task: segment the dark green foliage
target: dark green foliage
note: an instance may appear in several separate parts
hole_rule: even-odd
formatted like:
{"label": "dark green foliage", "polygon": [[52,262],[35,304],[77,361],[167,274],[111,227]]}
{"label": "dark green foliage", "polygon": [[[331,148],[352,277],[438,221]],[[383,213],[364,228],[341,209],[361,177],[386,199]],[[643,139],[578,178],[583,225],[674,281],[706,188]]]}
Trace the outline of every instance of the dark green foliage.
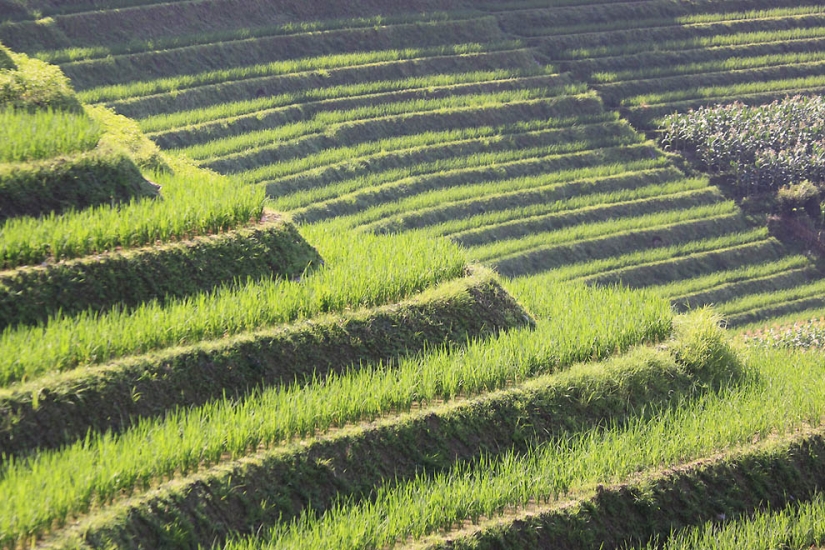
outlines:
{"label": "dark green foliage", "polygon": [[275,277],[295,278],[321,261],[319,255],[301,236],[292,224],[279,222],[173,244],[84,258],[37,267],[26,267],[0,273],[0,327],[41,322],[60,311],[67,316],[88,309],[99,311],[116,306],[134,306],[153,299],[163,300],[174,297],[183,297],[237,281]]}
{"label": "dark green foliage", "polygon": [[740,193],[745,194],[752,191],[775,190],[783,185],[800,183],[806,179],[816,182],[825,181],[825,105],[821,97],[796,96],[764,106],[751,107],[739,102],[694,110],[684,114],[675,113],[665,118],[661,125],[661,142],[665,148],[686,153],[696,160],[700,168],[728,177]]}
{"label": "dark green foliage", "polygon": [[100,204],[127,202],[134,197],[153,197],[158,195],[158,188],[147,181],[133,161],[128,155],[121,153],[104,154],[94,151],[89,153],[25,163],[0,164],[0,221],[19,216],[38,216],[51,213],[59,213],[74,209],[81,209]]}
{"label": "dark green foliage", "polygon": [[656,407],[672,407],[707,390],[705,372],[696,372],[675,363],[669,353],[642,348],[602,365],[589,365],[558,376],[545,376],[515,388],[364,427],[360,427],[302,446],[262,453],[255,458],[210,471],[188,481],[136,500],[122,514],[84,530],[85,542],[94,548],[115,540],[118,547],[136,548],[160,545],[165,536],[163,525],[175,522],[187,535],[186,545],[194,547],[241,534],[254,532],[269,524],[293,518],[307,508],[321,512],[342,501],[349,502],[367,498],[388,479],[401,480],[414,478],[424,468],[430,473],[448,470],[458,461],[476,461],[480,455],[493,456],[511,449],[527,452],[533,445],[602,423],[623,421],[638,415],[650,414]]}
{"label": "dark green foliage", "polygon": [[391,360],[407,353],[447,343],[465,343],[468,339],[523,325],[530,320],[520,305],[486,272],[484,276],[468,278],[449,294],[435,298],[427,295],[394,305],[337,316],[327,316],[288,326],[120,361],[104,367],[83,369],[35,382],[35,387],[22,386],[0,393],[0,411],[9,422],[0,426],[0,453],[15,453],[38,447],[53,447],[82,436],[89,430],[121,430],[129,427],[139,417],[160,415],[173,407],[197,405],[224,395],[243,394],[255,387],[288,383],[346,369],[349,365]]}

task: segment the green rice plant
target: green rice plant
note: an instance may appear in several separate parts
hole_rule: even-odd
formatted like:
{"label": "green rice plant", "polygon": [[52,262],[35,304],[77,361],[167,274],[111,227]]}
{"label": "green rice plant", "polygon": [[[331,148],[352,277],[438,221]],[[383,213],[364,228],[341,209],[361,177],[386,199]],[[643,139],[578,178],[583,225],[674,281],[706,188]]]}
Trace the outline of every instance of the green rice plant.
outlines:
{"label": "green rice plant", "polygon": [[[740,46],[764,43],[778,43],[790,41],[821,38],[825,37],[825,27],[814,26],[807,28],[777,29],[771,30],[747,32],[731,32],[731,30],[707,36],[695,36],[683,39],[673,39],[676,28],[669,28],[662,32],[669,36],[659,37],[650,32],[646,32],[645,40],[634,40],[623,44],[619,43],[610,46],[582,47],[571,48],[563,53],[563,58],[572,60],[605,57],[616,57],[636,54],[651,50],[651,43],[656,43],[657,51],[673,51],[712,48],[728,46]],[[554,59],[562,59],[561,54]]]}
{"label": "green rice plant", "polygon": [[353,307],[378,305],[401,299],[432,284],[461,275],[466,262],[460,249],[445,240],[425,242],[412,235],[388,237],[354,237],[321,227],[304,230],[307,240],[314,245],[326,262],[326,266],[303,281],[267,280],[222,288],[212,292],[169,301],[162,305],[153,300],[131,310],[115,310],[108,313],[89,312],[73,317],[58,314],[42,325],[34,327],[9,327],[0,336],[0,382],[4,385],[36,377],[48,372],[68,370],[81,365],[101,363],[123,356],[225,336],[309,317],[319,313]]}
{"label": "green rice plant", "polygon": [[587,224],[511,239],[502,239],[490,244],[471,248],[471,256],[481,261],[497,259],[522,253],[533,248],[589,240],[604,236],[609,236],[651,228],[729,215],[738,212],[734,202],[723,202],[715,204],[700,206],[683,210],[668,211]]}
{"label": "green rice plant", "polygon": [[[659,185],[650,185],[643,188],[649,198],[644,198],[634,189],[625,193],[626,199],[605,203],[590,203],[594,198],[605,195],[584,196],[569,200],[562,199],[557,201],[555,209],[539,214],[531,216],[526,212],[500,223],[491,223],[475,229],[451,235],[452,239],[467,247],[478,246],[493,241],[526,237],[536,233],[554,231],[575,225],[577,226],[610,219],[627,218],[637,215],[646,215],[715,204],[720,202],[721,197],[716,190],[702,189],[698,192],[677,192],[669,195],[662,193],[665,188]],[[617,194],[610,198],[620,198]]]}
{"label": "green rice plant", "polygon": [[801,502],[790,502],[786,507],[777,510],[770,507],[756,512],[751,516],[727,519],[724,523],[709,522],[701,525],[672,532],[667,538],[651,540],[647,545],[639,547],[645,550],[661,549],[666,550],[685,550],[699,548],[711,550],[767,550],[779,548],[797,549],[821,547],[825,542],[825,499],[821,493],[816,493],[812,500]]}
{"label": "green rice plant", "polygon": [[619,176],[593,181],[579,181],[581,193],[566,199],[560,192],[565,186],[543,186],[502,194],[486,195],[480,194],[477,198],[450,203],[445,201],[442,206],[413,210],[406,214],[402,213],[362,226],[362,230],[381,233],[419,227],[429,235],[449,236],[467,245],[467,238],[487,233],[496,233],[508,224],[528,223],[532,220],[557,214],[588,210],[595,211],[613,207],[621,208],[622,203],[629,205],[640,200],[642,205],[648,199],[675,200],[692,195],[699,197],[704,193],[691,193],[706,188],[708,184],[699,180],[673,182],[661,184],[656,183],[667,177],[653,170],[647,173],[623,174]]}
{"label": "green rice plant", "polygon": [[[559,127],[558,121],[541,121],[534,127],[547,128],[519,132],[520,128],[496,127],[459,128],[442,131],[428,131],[384,138],[380,136],[373,140],[367,131],[364,137],[370,140],[349,139],[352,132],[344,132],[344,139],[334,139],[326,135],[305,137],[294,141],[256,148],[212,160],[205,165],[223,172],[255,171],[258,177],[257,166],[277,162],[264,167],[264,172],[277,183],[278,178],[293,176],[300,178],[300,173],[310,170],[317,171],[328,165],[349,166],[367,165],[371,173],[380,172],[385,163],[395,168],[402,162],[411,165],[430,162],[435,159],[464,156],[514,148],[524,148],[564,144],[568,142],[593,141],[593,147],[637,143],[642,139],[625,124],[589,124],[585,122],[574,127]],[[415,127],[415,120],[402,132],[408,132]],[[378,125],[388,122],[380,119]]]}
{"label": "green rice plant", "polygon": [[776,304],[780,304],[811,297],[818,297],[822,296],[825,285],[825,281],[818,281],[805,285],[803,285],[788,289],[770,291],[743,297],[728,302],[719,306],[719,310],[725,315],[730,316],[768,307]]}
{"label": "green rice plant", "polygon": [[789,66],[825,62],[825,52],[814,51],[798,52],[751,56],[741,55],[729,58],[680,64],[649,65],[641,68],[608,72],[599,72],[591,75],[592,80],[599,84],[615,83],[636,80],[646,80],[679,75],[692,75],[782,66]]}
{"label": "green rice plant", "polygon": [[330,127],[341,123],[401,115],[409,116],[414,113],[435,112],[441,113],[456,109],[477,108],[504,103],[535,100],[554,95],[552,91],[544,89],[527,89],[484,94],[458,95],[435,99],[419,99],[394,103],[371,105],[344,111],[319,112],[310,119],[276,128],[258,131],[196,145],[178,150],[193,159],[213,158],[259,146],[285,141],[324,131],[334,136],[337,129]]}
{"label": "green rice plant", "polygon": [[766,81],[764,82],[750,82],[735,84],[728,86],[714,86],[682,89],[677,91],[643,94],[622,99],[621,104],[626,107],[659,105],[672,103],[689,99],[700,99],[724,97],[729,97],[733,98],[742,95],[770,92],[782,92],[791,93],[795,90],[801,90],[811,88],[817,88],[825,86],[825,77],[818,75],[806,77]]}
{"label": "green rice plant", "polygon": [[[308,384],[260,390],[240,401],[227,398],[201,407],[170,412],[164,419],[143,420],[122,435],[90,434],[85,440],[60,450],[43,452],[27,458],[5,460],[0,471],[0,534],[2,544],[24,540],[91,508],[119,498],[122,491],[128,493],[148,488],[151,481],[175,474],[191,472],[228,456],[239,457],[260,445],[269,446],[297,436],[304,436],[356,421],[369,419],[400,410],[410,410],[413,404],[452,399],[460,395],[472,395],[562,369],[575,362],[601,358],[626,349],[639,342],[665,339],[670,331],[671,313],[667,303],[650,295],[614,288],[589,289],[581,285],[559,285],[539,290],[532,286],[514,286],[513,291],[541,319],[534,330],[523,329],[502,333],[488,341],[472,341],[460,354],[446,348],[401,361],[395,366],[364,366]],[[39,504],[46,500],[52,504],[46,509]]]}
{"label": "green rice plant", "polygon": [[767,228],[757,228],[749,231],[732,232],[715,238],[707,239],[658,248],[637,251],[612,257],[558,267],[546,275],[549,280],[561,281],[589,277],[627,268],[632,266],[668,262],[693,255],[738,248],[749,249],[756,244],[769,243]]}
{"label": "green rice plant", "polygon": [[[536,208],[553,207],[552,193],[569,191],[570,201],[584,200],[600,185],[605,185],[604,191],[608,193],[612,189],[634,189],[631,178],[650,183],[678,179],[683,173],[670,167],[662,168],[667,163],[663,156],[656,159],[646,159],[621,163],[608,162],[591,167],[568,169],[506,179],[486,181],[427,191],[405,199],[371,208],[361,213],[341,218],[351,227],[372,227],[387,219],[402,218],[409,212],[436,210],[442,208],[448,210],[480,201],[493,200],[497,197],[508,198],[523,194],[538,193],[536,202],[543,202],[547,204],[535,204]],[[468,219],[451,219],[434,228],[441,235],[460,231]],[[490,212],[490,221],[498,220],[498,213]],[[479,225],[487,225],[482,220]],[[478,219],[483,220],[486,214]]]}
{"label": "green rice plant", "polygon": [[[691,8],[684,5],[661,3],[642,6],[630,4],[619,5],[617,9],[601,8],[596,12],[592,10],[580,10],[581,16],[553,21],[553,11],[545,12],[546,18],[537,17],[525,22],[523,17],[514,16],[515,22],[510,24],[505,16],[505,22],[518,36],[549,36],[603,33],[619,31],[623,32],[633,29],[654,29],[672,27],[700,27],[715,23],[734,24],[738,22],[791,19],[824,14],[820,6],[782,7],[772,9],[694,13],[684,13]],[[573,13],[568,11],[565,15]]]}
{"label": "green rice plant", "polygon": [[[646,145],[634,145],[588,150],[589,143],[570,143],[563,147],[536,148],[454,158],[426,167],[430,173],[405,177],[404,171],[394,171],[342,182],[310,194],[317,200],[306,207],[292,211],[295,218],[308,222],[356,213],[379,204],[393,202],[428,191],[491,181],[510,179],[521,176],[574,169],[601,164],[609,164],[620,159],[626,162],[646,157],[650,160],[652,149]],[[579,146],[580,152],[570,151]],[[381,185],[374,185],[377,178]],[[320,200],[332,195],[332,199]]]}
{"label": "green rice plant", "polygon": [[486,51],[483,44],[462,44],[429,48],[390,49],[371,52],[360,52],[328,55],[301,59],[277,61],[263,64],[209,71],[192,75],[181,75],[153,80],[103,86],[78,92],[78,99],[85,103],[110,102],[116,100],[133,98],[183,90],[194,87],[239,80],[309,71],[327,70],[360,65],[446,55],[459,55]]}
{"label": "green rice plant", "polygon": [[[372,499],[356,502],[343,499],[320,515],[308,510],[294,521],[276,524],[269,533],[230,542],[225,548],[238,549],[263,548],[370,548],[390,546],[441,531],[449,531],[469,521],[476,525],[482,518],[492,519],[530,504],[557,503],[563,494],[589,494],[597,484],[619,483],[643,471],[656,471],[751,443],[756,438],[792,434],[796,429],[820,425],[825,409],[821,358],[814,354],[788,354],[774,351],[745,354],[749,374],[743,382],[701,396],[676,407],[653,411],[649,417],[633,419],[619,426],[615,423],[537,446],[524,455],[509,452],[472,463],[460,462],[449,472],[420,475],[416,480],[383,484]],[[796,368],[786,368],[789,360]]]}
{"label": "green rice plant", "polygon": [[647,287],[651,290],[668,299],[677,298],[719,286],[782,273],[786,271],[803,268],[810,266],[810,260],[803,255],[793,255],[774,261],[747,266],[731,270],[727,270],[706,275],[682,280],[666,284]]}
{"label": "green rice plant", "polygon": [[40,218],[24,217],[8,220],[0,225],[0,268],[8,268],[82,256],[114,249],[118,247],[135,247],[221,231],[240,226],[260,217],[263,206],[263,193],[261,189],[239,185],[231,179],[189,165],[184,162],[169,160],[175,172],[160,171],[153,174],[152,179],[162,186],[163,200],[135,199],[123,205],[103,206],[60,214],[51,214]]}
{"label": "green rice plant", "polygon": [[[111,55],[132,54],[141,52],[166,50],[204,44],[263,37],[342,29],[347,29],[422,22],[445,21],[454,17],[453,13],[439,12],[432,12],[425,14],[381,15],[369,17],[334,19],[319,21],[296,21],[275,25],[262,25],[251,28],[231,29],[172,36],[157,37],[150,40],[134,40],[112,44],[39,51],[34,54],[35,58],[54,64],[104,58]],[[112,1],[106,5],[112,8]],[[143,4],[155,3],[154,0]]]}
{"label": "green rice plant", "polygon": [[28,161],[48,158],[59,155],[87,151],[96,146],[102,134],[101,126],[83,114],[54,110],[50,108],[31,112],[23,110],[9,109],[0,110],[0,162]]}
{"label": "green rice plant", "polygon": [[245,115],[265,116],[268,110],[297,104],[385,93],[480,82],[496,81],[530,76],[543,71],[510,70],[501,69],[490,71],[477,71],[468,73],[438,74],[394,80],[384,80],[310,89],[298,92],[280,94],[273,96],[241,101],[227,102],[204,108],[159,114],[140,119],[141,129],[148,133],[155,133],[220,120],[228,122]]}

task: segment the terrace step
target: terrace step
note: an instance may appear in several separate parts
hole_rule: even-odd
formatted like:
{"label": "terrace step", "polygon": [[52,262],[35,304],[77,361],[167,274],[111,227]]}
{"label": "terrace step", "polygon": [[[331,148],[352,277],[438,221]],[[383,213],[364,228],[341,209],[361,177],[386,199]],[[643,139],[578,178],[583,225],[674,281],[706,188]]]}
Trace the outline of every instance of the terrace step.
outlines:
{"label": "terrace step", "polygon": [[[350,178],[360,171],[371,174],[408,167],[416,172],[416,166],[485,154],[516,152],[520,150],[555,151],[559,154],[578,151],[583,148],[614,147],[638,143],[641,139],[626,124],[614,125],[586,125],[570,128],[529,131],[469,139],[396,149],[382,147],[380,152],[360,156],[354,153],[347,160],[325,165],[319,161],[311,171],[327,173],[349,167]],[[258,183],[254,170],[260,167],[269,179],[277,167],[267,168],[273,164],[298,159],[311,158],[312,153],[324,158],[325,154],[335,154],[335,149],[344,144],[355,146],[364,143],[380,143],[407,136],[413,140],[429,128],[438,133],[474,129],[468,123],[474,114],[483,119],[493,119],[497,122],[511,113],[520,116],[518,105],[506,104],[499,109],[495,104],[491,106],[459,108],[430,113],[422,112],[335,125],[322,135],[309,137],[284,146],[264,147],[254,153],[205,164],[211,169],[225,173],[252,172],[243,175],[244,181]],[[278,170],[278,176],[301,178],[306,169],[293,172]],[[355,136],[362,130],[360,140]]]}
{"label": "terrace step", "polygon": [[41,323],[57,313],[68,316],[85,311],[104,311],[116,306],[132,307],[151,300],[165,301],[211,290],[222,285],[231,285],[239,280],[268,278],[273,277],[296,278],[323,262],[315,249],[308,244],[292,224],[268,215],[270,221],[262,224],[169,244],[110,252],[56,263],[0,271],[0,329],[13,325]]}
{"label": "terrace step", "polygon": [[[424,78],[431,75],[458,74],[506,69],[514,72],[523,71],[529,74],[537,69],[534,59],[528,50],[521,49],[454,55],[434,55],[404,60],[362,64],[339,68],[302,71],[297,73],[254,76],[198,85],[171,92],[160,92],[131,98],[104,100],[106,105],[127,116],[139,119],[163,114],[204,108],[221,104],[255,99],[259,96],[274,97],[280,94],[297,94],[318,89],[351,86],[366,82],[388,82],[413,78]],[[175,133],[206,133],[212,139],[274,126],[272,122],[256,122],[258,114],[267,117],[267,109],[258,112],[195,124],[190,127],[150,134],[153,138],[165,140],[160,143],[165,147],[175,147],[177,143],[198,143],[192,139],[175,138]]]}
{"label": "terrace step", "polygon": [[661,245],[670,246],[717,237],[723,234],[745,229],[747,225],[740,215],[734,214],[706,219],[694,220],[657,227],[626,232],[621,234],[583,240],[568,244],[542,246],[512,254],[502,258],[493,258],[489,260],[500,274],[511,277],[530,275],[550,270],[557,267],[613,257]]}
{"label": "terrace step", "polygon": [[784,247],[774,239],[765,239],[746,244],[714,250],[704,250],[685,256],[633,265],[603,272],[597,275],[585,276],[580,279],[590,284],[607,285],[620,283],[634,288],[641,288],[687,280],[692,278],[749,266],[756,262],[762,262],[778,260],[786,254]]}
{"label": "terrace step", "polygon": [[223,396],[241,396],[256,388],[278,385],[344,371],[354,365],[393,361],[402,356],[449,343],[460,346],[470,338],[486,337],[531,322],[524,311],[486,270],[478,270],[464,279],[443,284],[439,290],[427,292],[397,304],[333,315],[317,316],[311,320],[241,334],[229,339],[195,344],[56,375],[0,389],[0,409],[15,419],[0,426],[0,455],[12,455],[38,448],[57,447],[83,437],[89,430],[120,432],[138,423],[139,419],[163,415],[177,407],[198,406]]}
{"label": "terrace step", "polygon": [[778,291],[799,287],[803,287],[822,278],[822,273],[812,265],[783,273],[754,279],[722,284],[706,290],[685,295],[673,297],[672,301],[677,310],[684,311],[711,304],[723,304],[728,301],[754,294]]}
{"label": "terrace step", "polygon": [[[122,55],[109,58],[63,63],[61,68],[79,90],[140,80],[148,80],[273,62],[334,54],[409,48],[414,45],[430,47],[472,43],[496,42],[504,38],[494,18],[489,17],[475,20],[437,21],[427,23],[324,31],[280,36],[260,37],[217,44],[190,46],[164,51]],[[14,48],[15,40],[8,43]]]}
{"label": "terrace step", "polygon": [[578,210],[534,216],[501,224],[493,225],[478,230],[450,236],[453,240],[466,247],[480,246],[501,240],[525,237],[538,233],[553,231],[575,226],[608,221],[614,219],[652,214],[720,203],[725,200],[715,188],[696,192],[680,193],[676,195],[626,201],[614,204],[592,206]]}
{"label": "terrace step", "polygon": [[293,211],[292,214],[296,220],[309,222],[357,213],[380,204],[391,202],[432,190],[484,182],[496,181],[562,170],[595,166],[620,159],[624,162],[660,157],[660,153],[645,145],[633,145],[624,147],[608,148],[562,155],[550,155],[506,162],[490,167],[459,169],[441,173],[403,178],[382,186],[344,195]]}

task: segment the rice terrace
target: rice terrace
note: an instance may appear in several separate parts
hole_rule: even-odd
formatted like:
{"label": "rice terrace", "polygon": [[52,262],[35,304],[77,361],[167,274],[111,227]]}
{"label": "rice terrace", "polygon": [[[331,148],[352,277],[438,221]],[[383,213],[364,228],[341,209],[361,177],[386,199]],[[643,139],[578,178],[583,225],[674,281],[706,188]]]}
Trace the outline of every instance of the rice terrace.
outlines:
{"label": "rice terrace", "polygon": [[580,549],[825,548],[825,26],[825,3],[804,0],[0,0],[0,548]]}

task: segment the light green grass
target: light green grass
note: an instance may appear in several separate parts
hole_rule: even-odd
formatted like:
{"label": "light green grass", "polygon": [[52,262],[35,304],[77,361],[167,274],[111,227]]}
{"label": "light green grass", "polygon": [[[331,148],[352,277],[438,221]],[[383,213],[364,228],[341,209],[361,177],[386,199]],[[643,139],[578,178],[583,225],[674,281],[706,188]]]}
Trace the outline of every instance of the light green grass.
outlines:
{"label": "light green grass", "polygon": [[662,285],[647,287],[652,291],[666,298],[675,298],[702,291],[721,285],[772,275],[795,269],[807,267],[811,265],[810,259],[802,255],[784,257],[780,260],[764,264],[751,265],[736,269],[719,272]]}
{"label": "light green grass", "polygon": [[667,538],[652,541],[641,549],[686,550],[700,548],[708,550],[757,550],[818,548],[825,543],[825,498],[821,493],[817,493],[812,500],[804,502],[791,502],[785,509],[773,510],[769,509],[757,511],[753,516],[734,519],[723,523],[709,522],[700,526],[687,528],[673,533]]}
{"label": "light green grass", "polygon": [[98,123],[83,114],[48,109],[44,110],[30,111],[0,108],[0,162],[26,161],[44,159],[60,155],[86,151],[96,147],[103,131]]}
{"label": "light green grass", "polygon": [[229,123],[243,116],[261,117],[279,108],[300,103],[314,102],[393,92],[423,89],[433,87],[443,87],[461,84],[498,81],[540,74],[548,71],[517,71],[501,69],[501,70],[451,74],[435,74],[396,80],[363,82],[355,84],[326,87],[236,102],[227,102],[204,108],[155,115],[140,119],[141,129],[148,133],[155,133],[217,121]]}
{"label": "light green grass", "polygon": [[791,95],[795,90],[801,90],[809,88],[816,88],[825,86],[825,76],[818,75],[808,77],[758,82],[741,83],[728,86],[714,86],[691,88],[667,92],[642,94],[622,99],[622,105],[630,107],[635,106],[650,106],[667,104],[690,99],[716,99],[724,97],[736,98],[738,96],[770,92],[786,92]]}
{"label": "light green grass", "polygon": [[[768,31],[744,32],[714,35],[709,37],[699,37],[683,40],[663,40],[656,41],[656,48],[660,51],[676,51],[727,46],[740,46],[761,43],[775,43],[793,40],[800,40],[825,37],[825,27],[814,27]],[[564,59],[584,59],[628,55],[650,51],[652,42],[642,40],[629,43],[609,46],[573,48],[564,52]]]}
{"label": "light green grass", "polygon": [[[376,207],[359,214],[342,218],[352,227],[377,224],[391,217],[402,217],[408,212],[422,211],[441,207],[448,208],[452,205],[475,202],[490,197],[520,194],[534,191],[571,189],[570,195],[588,195],[590,191],[595,191],[599,181],[632,177],[634,173],[641,175],[648,174],[661,174],[662,179],[674,179],[682,175],[677,171],[662,167],[666,165],[665,157],[650,159],[620,163],[609,162],[590,167],[554,171],[535,175],[474,183],[442,189],[436,189],[394,202]],[[456,220],[443,223],[444,230],[452,232],[452,224],[465,224],[465,220]]]}
{"label": "light green grass", "polygon": [[673,246],[638,251],[614,257],[558,267],[546,275],[551,280],[567,280],[598,275],[633,266],[666,262],[691,255],[724,250],[732,247],[749,246],[755,243],[767,241],[768,237],[767,228],[759,228],[748,231],[733,233],[715,238],[701,240]]}
{"label": "light green grass", "polygon": [[[671,313],[667,303],[646,294],[617,289],[589,289],[581,285],[551,287],[536,293],[535,287],[514,285],[511,289],[540,319],[536,330],[524,329],[501,334],[492,340],[471,342],[461,353],[442,350],[405,360],[393,367],[366,366],[310,384],[264,390],[238,402],[227,399],[202,407],[170,413],[165,419],[146,420],[122,435],[92,436],[63,450],[42,452],[32,457],[5,461],[0,478],[0,531],[3,543],[24,538],[91,508],[120,497],[121,491],[142,490],[151,480],[192,470],[220,460],[226,453],[237,458],[254,448],[356,421],[411,408],[413,404],[479,393],[561,369],[577,361],[602,358],[644,340],[664,339],[670,331]],[[398,253],[402,256],[410,251],[403,247]]]}
{"label": "light green grass", "polygon": [[817,52],[813,51],[754,56],[741,56],[715,60],[674,65],[670,64],[663,66],[648,66],[637,69],[609,72],[602,72],[594,73],[590,78],[595,82],[601,84],[617,83],[635,80],[644,80],[672,76],[702,74],[772,67],[787,65],[797,65],[825,61],[825,52]]}
{"label": "light green grass", "polygon": [[647,228],[658,227],[728,215],[738,212],[734,202],[722,202],[714,205],[701,206],[683,210],[669,211],[588,224],[513,239],[499,240],[491,244],[472,248],[470,254],[475,259],[483,261],[515,255],[534,248],[587,240],[631,232]]}
{"label": "light green grass", "polygon": [[[324,131],[334,135],[336,129],[328,127],[342,123],[402,115],[407,117],[419,113],[430,113],[437,112],[441,114],[454,110],[485,107],[499,104],[537,100],[556,95],[553,90],[541,89],[527,89],[485,94],[456,95],[437,99],[421,99],[359,107],[354,109],[337,111],[326,111],[315,114],[311,119],[264,130],[260,130],[192,146],[177,150],[193,159],[215,158],[261,146],[290,140]],[[571,91],[578,91],[580,86],[571,86]]]}
{"label": "light green grass", "polygon": [[300,282],[277,280],[249,283],[238,288],[227,287],[208,293],[171,301],[163,306],[151,301],[133,310],[83,314],[76,317],[55,316],[43,326],[8,328],[0,335],[0,383],[7,384],[50,372],[75,368],[79,365],[101,363],[120,356],[221,337],[307,317],[326,311],[339,311],[345,308],[382,304],[397,300],[440,281],[460,276],[465,265],[465,257],[458,247],[444,240],[425,242],[412,236],[369,237],[340,234],[319,226],[304,231],[305,236],[326,261],[326,266]]}
{"label": "light green grass", "polygon": [[523,456],[510,453],[469,464],[460,462],[449,473],[423,474],[413,481],[383,485],[372,500],[356,502],[343,501],[322,515],[306,512],[295,521],[276,525],[267,535],[230,542],[226,548],[381,548],[403,540],[414,540],[442,529],[448,530],[466,520],[477,523],[480,518],[491,518],[531,503],[551,503],[572,491],[592,490],[596,484],[616,484],[641,471],[662,469],[741,446],[749,446],[755,437],[791,434],[796,428],[819,425],[825,413],[825,381],[820,358],[813,354],[795,354],[790,359],[796,368],[787,370],[788,354],[765,352],[748,354],[746,359],[752,374],[743,383],[684,402],[681,406],[661,409],[622,425],[608,425],[535,447]]}
{"label": "light green grass", "polygon": [[103,86],[79,92],[77,97],[84,103],[110,102],[116,100],[140,97],[183,90],[194,87],[262,77],[289,74],[308,71],[321,71],[360,65],[415,59],[435,56],[458,55],[484,52],[487,48],[481,44],[464,44],[434,48],[415,48],[339,54],[293,60],[280,61],[236,68],[210,71],[192,75],[184,75],[147,81],[141,81],[122,84]]}
{"label": "light green grass", "polygon": [[221,231],[240,226],[260,217],[263,205],[263,190],[248,186],[241,186],[231,179],[178,162],[173,162],[174,174],[162,171],[152,174],[152,179],[162,186],[162,200],[136,199],[124,205],[114,206],[104,205],[80,211],[48,215],[41,218],[24,217],[8,220],[0,226],[0,268],[7,268],[53,260],[67,259],[114,249],[118,247],[135,247]]}

